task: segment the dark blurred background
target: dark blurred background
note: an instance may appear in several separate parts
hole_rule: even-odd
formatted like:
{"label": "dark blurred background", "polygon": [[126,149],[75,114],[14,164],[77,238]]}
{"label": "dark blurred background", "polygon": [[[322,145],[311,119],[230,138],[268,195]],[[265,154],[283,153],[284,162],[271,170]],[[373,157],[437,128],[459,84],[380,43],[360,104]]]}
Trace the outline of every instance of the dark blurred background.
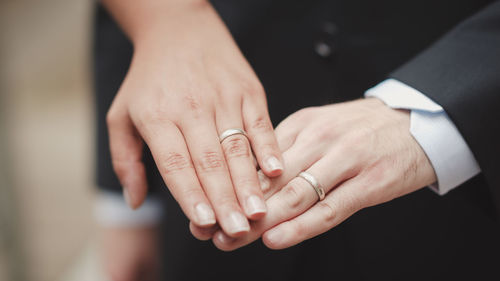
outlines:
{"label": "dark blurred background", "polygon": [[96,250],[96,228],[92,216],[92,208],[94,192],[92,176],[93,140],[93,113],[90,74],[92,1],[62,0],[0,0],[0,256],[0,281],[54,281],[103,280]]}

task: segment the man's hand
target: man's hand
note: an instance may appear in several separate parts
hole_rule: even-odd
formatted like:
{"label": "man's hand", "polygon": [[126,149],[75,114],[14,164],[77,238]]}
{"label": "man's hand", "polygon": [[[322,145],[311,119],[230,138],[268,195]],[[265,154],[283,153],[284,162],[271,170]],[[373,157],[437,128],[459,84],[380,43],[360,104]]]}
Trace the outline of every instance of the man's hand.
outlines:
{"label": "man's hand", "polygon": [[105,271],[113,281],[134,281],[138,280],[151,281],[159,280],[159,270],[158,229],[154,227],[130,228],[121,228],[103,227],[101,230],[101,246],[103,262]]}
{"label": "man's hand", "polygon": [[[146,192],[145,168],[142,159],[143,140],[151,151],[159,171],[171,192],[191,222],[200,227],[211,227],[217,222],[228,235],[237,236],[249,231],[248,219],[260,219],[266,212],[265,202],[260,188],[252,154],[252,149],[259,165],[267,176],[276,176],[282,173],[281,155],[268,114],[265,93],[257,77],[239,50],[228,31],[208,1],[192,0],[143,1],[125,0],[103,0],[105,4],[119,22],[134,43],[134,56],[128,73],[109,111],[107,118],[113,167],[123,186],[127,200],[132,207],[137,208],[144,199]],[[218,135],[230,128],[240,128],[247,131],[248,139],[242,135],[233,135],[220,144]]]}
{"label": "man's hand", "polygon": [[[220,250],[233,250],[250,243],[262,236],[264,244],[273,249],[284,249],[325,232],[339,224],[360,209],[386,202],[436,182],[436,177],[434,171],[424,152],[409,132],[409,112],[391,109],[377,99],[371,98],[357,101],[319,107],[307,108],[291,115],[277,127],[276,133],[287,169],[282,176],[272,179],[263,178],[262,186],[267,199],[268,213],[262,220],[252,223],[250,232],[243,237],[231,238],[220,230],[213,235],[213,242]],[[309,182],[297,176],[303,170],[314,176],[326,193],[326,198],[318,203],[318,196]],[[192,231],[201,236],[200,231]]]}

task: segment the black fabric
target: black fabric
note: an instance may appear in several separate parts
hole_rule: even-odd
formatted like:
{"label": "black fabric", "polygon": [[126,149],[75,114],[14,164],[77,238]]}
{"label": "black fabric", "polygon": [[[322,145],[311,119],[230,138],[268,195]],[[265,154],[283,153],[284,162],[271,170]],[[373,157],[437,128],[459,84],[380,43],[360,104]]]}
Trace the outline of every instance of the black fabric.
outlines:
{"label": "black fabric", "polygon": [[[168,210],[163,239],[165,280],[471,280],[500,280],[500,272],[497,268],[500,245],[500,229],[494,210],[500,182],[496,160],[499,156],[498,139],[498,90],[500,23],[499,5],[496,1],[476,0],[411,1],[389,0],[370,1],[366,0],[217,0],[212,2],[223,18],[266,89],[271,117],[275,125],[298,109],[312,105],[319,105],[359,98],[366,89],[389,77],[394,77],[420,90],[442,105],[455,123],[472,149],[484,172],[442,197],[424,189],[385,204],[363,210],[329,232],[285,251],[270,251],[258,242],[232,253],[222,253],[209,242],[199,242],[189,235],[186,218],[165,188],[149,153],[145,157],[150,187],[159,187],[166,199]],[[98,153],[97,178],[99,186],[116,190],[121,190],[111,168],[104,116],[127,70],[133,48],[106,12],[98,6],[96,16],[95,64],[98,123]],[[319,43],[330,47],[331,53],[319,55],[314,49]]]}
{"label": "black fabric", "polygon": [[109,147],[109,141],[106,123],[106,114],[127,72],[133,52],[133,49],[131,44],[116,24],[109,16],[102,6],[98,6],[95,13],[94,38],[94,79],[96,107],[96,127],[97,131],[96,160],[96,175],[97,185],[101,188],[116,191],[121,191],[121,186],[112,168],[111,157]]}

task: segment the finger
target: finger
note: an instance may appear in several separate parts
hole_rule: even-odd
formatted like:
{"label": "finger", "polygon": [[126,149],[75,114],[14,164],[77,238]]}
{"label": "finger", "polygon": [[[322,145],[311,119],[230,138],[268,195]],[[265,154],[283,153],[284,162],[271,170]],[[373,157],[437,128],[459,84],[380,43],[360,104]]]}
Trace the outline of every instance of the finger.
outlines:
{"label": "finger", "polygon": [[[251,150],[250,145],[246,136],[240,134],[236,134],[228,137],[223,140],[221,144],[230,173],[232,181],[238,200],[243,208],[247,217],[254,220],[262,218],[265,214],[267,210],[261,189],[258,181],[257,172],[253,162],[253,156]],[[219,135],[223,133],[226,129],[233,128],[242,128],[241,120],[240,113],[223,111],[225,110],[221,110],[217,112],[217,126],[219,131]]]}
{"label": "finger", "polygon": [[122,107],[118,104],[113,104],[107,115],[107,122],[109,137],[111,155],[113,168],[123,188],[124,196],[129,206],[133,209],[138,208],[143,202],[147,193],[147,183],[145,173],[145,167],[142,161],[143,142],[130,118],[126,108]]}
{"label": "finger", "polygon": [[307,108],[299,111],[291,115],[284,120],[276,127],[275,132],[279,147],[283,154],[283,161],[287,167],[287,169],[280,177],[270,178],[261,170],[259,170],[258,175],[259,181],[265,197],[266,199],[273,195],[275,192],[298,173],[300,169],[305,169],[313,162],[303,163],[298,161],[298,159],[288,159],[291,154],[290,158],[304,156],[293,152],[286,152],[296,144],[297,137],[307,123],[304,115],[307,113]]}
{"label": "finger", "polygon": [[220,229],[218,225],[216,225],[209,227],[200,227],[190,222],[189,227],[191,232],[193,236],[199,240],[205,241],[208,240],[212,239],[212,238],[216,231]]}
{"label": "finger", "polygon": [[279,123],[275,130],[275,134],[281,151],[283,152],[289,149],[295,142],[298,134],[303,129],[304,125],[298,117],[301,115],[296,113],[289,116]]}
{"label": "finger", "polygon": [[190,220],[199,226],[210,226],[216,223],[215,214],[212,207],[201,186],[190,158],[189,153],[182,135],[178,128],[173,123],[163,121],[158,123],[151,122],[144,128],[142,132],[147,143],[151,151],[159,171],[162,177],[173,196],[179,204],[186,215]]}
{"label": "finger", "polygon": [[[237,239],[231,240],[227,243],[220,234],[216,233],[214,241],[215,245],[224,250],[231,250],[242,246],[252,242],[260,237],[263,232],[279,223],[289,220],[303,213],[319,200],[318,195],[309,182],[300,177],[295,177],[282,189],[270,198],[267,202],[269,210],[266,217],[252,226],[252,231],[247,235]],[[340,155],[343,155],[340,149],[329,153],[311,166],[306,172],[314,176],[325,193],[327,193],[340,183],[351,177],[357,173],[357,168],[356,161],[347,159],[343,162],[338,161]]]}
{"label": "finger", "polygon": [[285,187],[267,201],[268,209],[267,215],[259,221],[252,222],[251,232],[241,237],[233,239],[221,231],[217,231],[214,237],[213,242],[217,248],[226,251],[232,250],[248,244],[258,239],[263,232],[268,229],[279,223],[290,219],[298,215],[305,210],[316,201],[317,196],[307,182],[299,178],[295,178]]}
{"label": "finger", "polygon": [[265,245],[272,249],[283,249],[297,244],[303,241],[324,233],[337,225],[362,208],[362,201],[364,184],[360,181],[354,178],[341,185],[329,193],[324,200],[316,204],[304,213],[293,219],[282,223],[265,232],[262,237]]}
{"label": "finger", "polygon": [[199,179],[203,188],[214,208],[218,222],[222,229],[228,234],[232,236],[236,236],[241,235],[249,231],[249,224],[247,219],[243,213],[237,200],[223,152],[220,144],[215,125],[213,122],[202,122],[198,119],[186,120],[180,127],[185,138]]}
{"label": "finger", "polygon": [[260,171],[258,173],[259,182],[264,194],[264,198],[267,199],[277,192],[301,172],[307,169],[315,162],[323,156],[323,152],[321,146],[313,146],[309,145],[305,142],[298,142],[288,149],[287,151],[283,152],[283,158],[287,168],[280,177],[270,178]]}
{"label": "finger", "polygon": [[267,109],[267,105],[265,99],[255,98],[250,99],[244,99],[242,107],[244,127],[248,134],[249,139],[259,165],[265,174],[270,177],[273,177],[281,175],[284,169],[281,152],[276,139],[271,121]]}

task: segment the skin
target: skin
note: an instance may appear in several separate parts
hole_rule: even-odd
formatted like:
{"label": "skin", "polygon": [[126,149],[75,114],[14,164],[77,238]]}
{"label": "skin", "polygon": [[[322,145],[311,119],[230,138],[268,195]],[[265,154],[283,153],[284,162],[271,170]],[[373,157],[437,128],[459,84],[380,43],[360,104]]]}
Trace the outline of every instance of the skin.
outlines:
{"label": "skin", "polygon": [[107,227],[101,229],[101,246],[104,269],[107,273],[110,279],[114,281],[137,281],[135,280],[150,281],[159,280],[159,268],[158,237],[158,229],[154,226],[148,227]]}
{"label": "skin", "polygon": [[[125,197],[132,208],[140,206],[147,192],[144,165],[141,161],[144,143],[150,148],[158,168],[170,190],[191,222],[190,229],[194,236],[203,240],[211,239],[219,249],[230,251],[248,244],[261,237],[266,245],[273,249],[287,248],[331,229],[360,209],[382,203],[416,190],[437,181],[427,157],[409,133],[409,112],[393,110],[373,99],[305,109],[294,114],[281,123],[274,134],[268,115],[265,94],[254,72],[241,54],[221,20],[206,1],[182,0],[156,1],[102,0],[133,42],[134,54],[129,72],[107,116],[113,165],[124,188]],[[115,280],[138,280],[137,275],[147,271],[154,272],[157,261],[156,244],[157,227],[145,231],[138,229],[103,229],[103,255],[107,270]],[[304,169],[314,175],[328,194],[320,203],[310,184],[295,176]],[[249,139],[236,135],[219,144],[218,135],[228,128],[245,128]],[[248,204],[250,196],[266,200],[265,204]],[[261,170],[256,174],[252,151]]]}
{"label": "skin", "polygon": [[[251,223],[251,231],[244,236],[236,238],[228,236],[221,229],[216,229],[210,233],[202,232],[195,226],[191,226],[193,235],[201,239],[213,239],[213,243],[220,249],[226,251],[234,250],[250,243],[261,237],[265,245],[272,249],[284,249],[316,236],[333,228],[361,209],[383,203],[417,190],[436,181],[436,176],[432,167],[424,152],[409,132],[409,112],[391,109],[377,99],[371,98],[344,103],[304,109],[291,115],[277,127],[276,132],[287,168],[282,176],[272,179],[263,178],[262,184],[267,199],[268,213],[264,219]],[[327,194],[325,200],[319,201],[316,193],[308,182],[296,176],[303,170],[315,176]]]}
{"label": "skin", "polygon": [[[147,192],[145,168],[141,158],[145,143],[150,149],[158,169],[169,189],[190,221],[199,231],[213,233],[215,226],[220,227],[230,236],[236,237],[249,231],[249,220],[258,220],[266,214],[267,210],[259,183],[255,165],[255,161],[268,177],[279,176],[283,171],[282,157],[268,114],[265,93],[256,75],[239,50],[221,19],[206,0],[140,0],[101,0],[129,37],[134,47],[133,57],[128,73],[108,112],[107,121],[113,167],[124,189],[124,196],[131,208],[138,208],[143,202]],[[154,226],[147,229],[123,229],[103,228],[103,257],[106,268],[113,280],[143,280],[136,276],[153,270],[158,258],[155,249],[157,230]],[[219,135],[229,128],[242,128],[248,133],[248,139],[240,135],[231,136],[220,145]]]}
{"label": "skin", "polygon": [[[287,168],[281,177],[269,178],[260,173],[261,184],[269,211],[263,219],[251,223],[251,231],[242,237],[234,238],[228,235],[217,225],[207,228],[202,228],[190,223],[190,230],[195,237],[201,240],[212,240],[216,247],[225,251],[232,251],[261,238],[266,246],[272,249],[284,249],[316,236],[333,228],[361,209],[383,203],[417,190],[436,182],[436,176],[432,167],[424,152],[409,132],[409,112],[390,109],[377,99],[372,98],[344,103],[303,109],[291,115],[275,129]],[[318,202],[318,196],[308,182],[295,176],[302,171],[306,171],[315,176],[327,194],[324,200]]]}
{"label": "skin", "polygon": [[[207,1],[183,0],[158,1],[104,0],[103,2],[127,33],[134,45],[134,54],[129,71],[107,115],[111,152],[114,169],[124,188],[124,194],[131,207],[136,208],[142,203],[147,191],[144,165],[141,160],[144,143],[148,145],[158,168],[170,191],[188,218],[198,227],[211,227],[217,223],[230,236],[236,237],[249,232],[249,220],[257,220],[263,217],[267,210],[256,172],[252,151],[255,155],[258,164],[268,177],[279,176],[283,170],[281,155],[267,109],[265,93],[256,75],[239,50],[222,21]],[[229,128],[242,128],[248,132],[248,138],[241,135],[233,135],[220,144],[219,135]]]}

